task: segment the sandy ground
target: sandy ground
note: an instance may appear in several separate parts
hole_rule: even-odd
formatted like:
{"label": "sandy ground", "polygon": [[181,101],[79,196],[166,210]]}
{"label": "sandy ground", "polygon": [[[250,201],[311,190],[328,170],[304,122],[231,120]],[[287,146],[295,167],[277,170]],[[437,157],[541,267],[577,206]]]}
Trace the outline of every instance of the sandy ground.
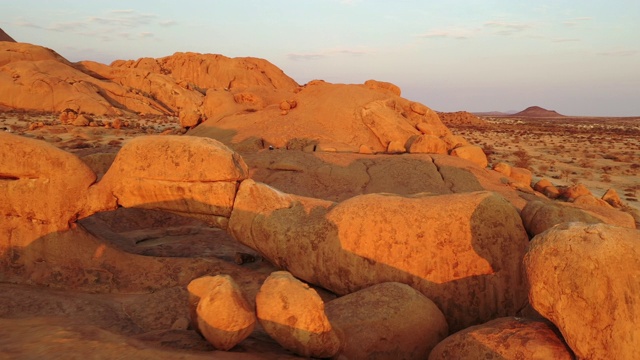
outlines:
{"label": "sandy ground", "polygon": [[[89,126],[78,126],[60,121],[58,114],[37,113],[16,111],[0,113],[0,131],[5,131],[32,138],[44,140],[60,148],[81,156],[99,152],[117,152],[125,141],[136,136],[154,134],[182,134],[178,119],[174,117],[158,116],[144,116],[130,115],[119,117],[91,116],[92,122]],[[114,124],[118,122],[122,125],[115,129]]]}
{"label": "sandy ground", "polygon": [[471,143],[482,147],[488,155],[490,165],[501,162],[531,170],[535,181],[541,178],[546,178],[558,186],[581,183],[588,187],[596,196],[601,196],[610,188],[615,189],[622,200],[632,207],[640,210],[640,117],[630,118],[603,118],[581,117],[540,118],[483,117],[489,124],[487,128],[449,126],[452,131],[463,136]]}

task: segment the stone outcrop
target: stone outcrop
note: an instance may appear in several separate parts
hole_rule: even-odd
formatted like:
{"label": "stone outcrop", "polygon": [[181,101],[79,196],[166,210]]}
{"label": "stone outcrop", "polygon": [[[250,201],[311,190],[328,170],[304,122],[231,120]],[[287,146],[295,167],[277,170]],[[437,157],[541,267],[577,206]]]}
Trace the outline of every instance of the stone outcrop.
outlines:
{"label": "stone outcrop", "polygon": [[558,226],[534,238],[524,260],[527,277],[530,284],[529,299],[533,308],[556,325],[577,357],[583,359],[602,359],[606,358],[633,359],[640,357],[640,350],[637,345],[640,338],[640,330],[637,325],[640,321],[640,241],[640,231],[603,224],[572,223]]}
{"label": "stone outcrop", "polygon": [[98,185],[96,191],[114,196],[120,206],[161,209],[199,218],[223,229],[226,225],[226,219],[230,216],[238,183],[248,176],[248,169],[241,157],[216,140],[204,138],[193,138],[167,135],[142,137],[131,140],[121,149],[113,163]]}
{"label": "stone outcrop", "polygon": [[[451,133],[440,121],[436,113],[427,107],[400,97],[393,91],[381,90],[376,86],[372,87],[366,84],[334,84],[317,81],[307,84],[299,90],[289,93],[278,90],[257,93],[255,89],[247,89],[241,98],[232,98],[228,92],[208,92],[204,107],[208,116],[210,120],[190,131],[190,135],[210,137],[221,141],[238,151],[251,152],[271,146],[275,148],[308,148],[312,151],[358,152],[364,146],[376,153],[388,151],[390,143],[394,153],[406,152],[408,142],[425,131],[442,140]],[[280,105],[283,100],[295,102],[297,106],[289,110],[283,115]]]}
{"label": "stone outcrop", "polygon": [[416,290],[404,284],[390,282],[372,286],[328,302],[325,306],[327,317],[340,336],[342,345],[334,358],[343,359],[361,359],[384,358],[419,359],[427,358],[432,348],[448,335],[448,327],[445,317],[434,303]]}
{"label": "stone outcrop", "polygon": [[339,294],[347,294],[381,282],[396,281],[406,283],[419,290],[439,306],[453,331],[498,317],[513,314],[524,305],[524,284],[521,274],[521,260],[528,242],[528,238],[515,208],[498,195],[487,192],[438,196],[423,196],[406,197],[378,194],[358,196],[337,204],[327,201],[285,194],[247,179],[240,186],[229,225],[229,232],[240,242],[255,249],[278,266],[311,283],[320,285]]}
{"label": "stone outcrop", "polygon": [[315,290],[295,278],[289,273],[285,271],[279,271],[271,274],[265,281],[256,297],[256,308],[258,320],[268,334],[285,348],[305,357],[325,358],[334,356],[340,348],[340,341],[337,334],[325,313],[324,303]]}
{"label": "stone outcrop", "polygon": [[485,359],[490,360],[515,359],[529,360],[544,359],[570,360],[574,359],[572,352],[554,330],[552,325],[544,321],[510,317],[496,319],[483,324],[470,327],[450,336],[436,346],[431,353],[428,360],[446,360],[450,359],[467,360]]}

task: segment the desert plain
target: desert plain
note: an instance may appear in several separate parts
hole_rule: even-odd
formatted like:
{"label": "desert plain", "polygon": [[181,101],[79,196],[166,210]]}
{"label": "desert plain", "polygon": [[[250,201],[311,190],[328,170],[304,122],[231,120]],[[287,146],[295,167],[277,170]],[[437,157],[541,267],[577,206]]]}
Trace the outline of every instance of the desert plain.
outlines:
{"label": "desert plain", "polygon": [[640,188],[640,118],[567,117],[535,106],[516,114],[437,113],[426,105],[403,97],[399,86],[374,79],[361,84],[334,84],[319,80],[300,85],[266,60],[191,53],[102,64],[87,62],[71,63],[53,51],[36,45],[1,41],[0,52],[0,355],[9,358],[284,359],[302,357],[350,359],[436,359],[635,358],[640,355],[640,246],[638,204]]}

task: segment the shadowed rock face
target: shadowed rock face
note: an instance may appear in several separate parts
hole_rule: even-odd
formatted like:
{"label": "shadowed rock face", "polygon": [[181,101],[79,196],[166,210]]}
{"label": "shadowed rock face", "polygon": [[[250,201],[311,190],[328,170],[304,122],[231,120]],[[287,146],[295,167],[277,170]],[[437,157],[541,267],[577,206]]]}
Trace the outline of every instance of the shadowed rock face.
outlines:
{"label": "shadowed rock face", "polygon": [[521,262],[528,240],[517,211],[503,198],[488,192],[438,196],[405,197],[377,194],[358,196],[337,204],[332,202],[281,193],[267,186],[247,180],[240,186],[229,225],[229,231],[239,241],[255,249],[278,266],[311,283],[318,284],[339,294],[346,294],[381,282],[392,281],[407,283],[422,292],[441,308],[453,331],[509,313],[514,314],[524,306],[526,289],[522,275]]}
{"label": "shadowed rock face", "polygon": [[470,327],[450,336],[436,346],[429,356],[429,360],[441,360],[452,359],[467,360],[484,359],[491,360],[514,359],[557,359],[570,360],[575,359],[571,351],[554,329],[547,321],[508,317],[496,319],[486,323]]}

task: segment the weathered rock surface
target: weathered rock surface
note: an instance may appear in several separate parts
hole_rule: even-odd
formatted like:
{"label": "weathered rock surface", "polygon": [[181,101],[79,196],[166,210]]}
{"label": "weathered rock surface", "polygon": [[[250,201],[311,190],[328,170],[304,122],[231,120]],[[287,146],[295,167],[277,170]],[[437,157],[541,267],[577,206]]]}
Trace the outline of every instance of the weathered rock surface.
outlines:
{"label": "weathered rock surface", "polygon": [[589,224],[575,223],[561,225],[537,236],[533,239],[524,260],[525,268],[530,285],[529,296],[531,305],[541,314],[553,322],[559,329],[567,342],[579,359],[634,359],[640,357],[640,329],[637,325],[640,319],[640,231],[603,224]]}
{"label": "weathered rock surface", "polygon": [[[4,217],[0,230],[5,231],[7,241],[0,242],[0,254],[6,255],[8,245],[17,246],[26,246],[36,238],[48,233],[69,229],[69,224],[92,210],[87,209],[86,197],[78,195],[88,193],[88,189],[96,181],[96,176],[91,169],[75,156],[42,141],[34,140],[0,131],[0,212]],[[109,204],[96,204],[96,209],[103,210],[109,209]]]}
{"label": "weathered rock surface", "polygon": [[209,279],[208,290],[198,302],[196,313],[197,317],[198,328],[204,337],[219,350],[229,350],[246,338],[252,333],[256,323],[254,309],[250,307],[241,290],[232,278],[227,275],[218,275]]}
{"label": "weathered rock surface", "polygon": [[402,195],[410,195],[418,193],[445,194],[470,192],[486,190],[497,192],[520,210],[528,201],[522,194],[501,181],[501,176],[495,172],[483,169],[471,162],[457,157],[435,154],[409,154],[397,155],[381,154],[369,155],[365,154],[291,151],[275,150],[242,155],[250,169],[250,177],[254,180],[267,184],[286,193],[335,201],[341,201],[357,195],[373,193],[392,193]]}
{"label": "weathered rock surface", "polygon": [[487,192],[438,196],[421,196],[407,197],[379,194],[357,196],[338,204],[332,202],[281,193],[265,185],[246,180],[240,186],[229,225],[229,231],[237,240],[259,252],[278,266],[311,283],[320,285],[339,294],[347,294],[378,283],[394,281],[408,284],[422,292],[440,307],[453,331],[501,316],[512,315],[524,305],[526,292],[520,262],[529,240],[515,208],[498,195]]}
{"label": "weathered rock surface", "polygon": [[425,359],[433,347],[448,335],[448,327],[445,317],[435,304],[421,293],[405,284],[389,282],[372,286],[328,302],[325,306],[327,317],[340,336],[342,345],[334,358],[343,359],[361,359],[384,358],[411,359]]}
{"label": "weathered rock surface", "polygon": [[551,325],[544,321],[510,317],[496,319],[483,324],[470,327],[450,336],[436,346],[431,353],[428,360],[446,360],[450,359],[467,360],[485,359],[490,360],[515,359],[528,360],[546,359],[569,360],[574,358],[571,351],[554,330]]}
{"label": "weathered rock surface", "polygon": [[289,273],[285,271],[279,271],[271,274],[265,281],[256,297],[256,307],[258,320],[270,336],[285,348],[305,357],[314,357],[323,358],[330,357],[336,354],[340,347],[340,341],[325,313],[324,303],[315,290],[295,278]]}
{"label": "weathered rock surface", "polygon": [[188,216],[198,217],[222,228],[226,227],[226,219],[230,216],[238,182],[246,178],[248,174],[246,165],[240,156],[216,140],[204,138],[193,138],[167,135],[142,137],[131,140],[120,151],[111,167],[97,186],[96,191],[103,193],[112,193],[119,205],[127,207],[138,207],[168,210]]}
{"label": "weathered rock surface", "polygon": [[[450,134],[449,130],[441,123],[436,113],[423,105],[418,105],[403,98],[391,91],[380,91],[365,84],[357,85],[334,84],[319,81],[309,83],[296,92],[282,93],[276,98],[268,94],[261,94],[243,97],[251,99],[255,98],[264,100],[252,101],[250,107],[243,106],[245,99],[235,105],[227,94],[207,94],[207,98],[215,96],[215,101],[209,105],[205,99],[205,108],[216,108],[220,115],[211,114],[208,121],[189,132],[190,135],[209,137],[217,139],[238,151],[250,152],[272,146],[276,148],[310,148],[317,151],[331,148],[335,151],[358,152],[363,145],[375,152],[387,152],[390,143],[399,144],[404,149],[410,138],[421,134],[418,124],[429,130],[431,135],[441,138]],[[284,98],[293,101],[297,104],[297,108],[289,110],[286,116],[282,116],[280,104]]]}

